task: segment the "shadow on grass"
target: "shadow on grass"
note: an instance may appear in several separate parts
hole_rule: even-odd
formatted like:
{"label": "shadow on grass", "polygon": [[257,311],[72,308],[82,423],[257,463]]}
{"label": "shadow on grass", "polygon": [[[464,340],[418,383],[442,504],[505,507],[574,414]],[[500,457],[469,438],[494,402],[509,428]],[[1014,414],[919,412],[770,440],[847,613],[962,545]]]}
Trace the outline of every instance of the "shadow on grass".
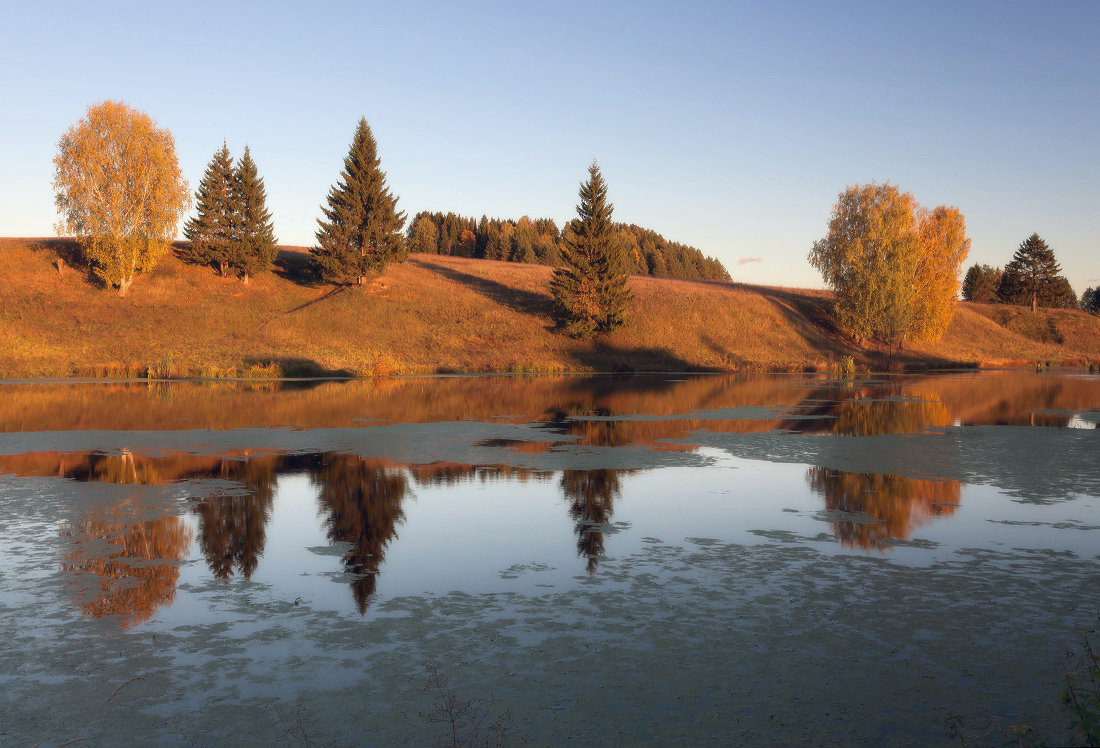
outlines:
{"label": "shadow on grass", "polygon": [[838,356],[849,355],[859,357],[865,355],[866,351],[858,346],[837,327],[830,311],[830,300],[825,297],[815,297],[782,289],[765,287],[754,287],[752,290],[771,301],[781,310],[785,321],[816,349],[825,352],[830,352]]}
{"label": "shadow on grass", "polygon": [[290,309],[280,313],[262,323],[256,328],[256,332],[263,330],[266,326],[275,321],[294,313],[308,308],[332,298],[337,295],[347,291],[353,286],[347,285],[333,286],[327,291],[321,295],[296,307]]}
{"label": "shadow on grass", "polygon": [[959,361],[903,350],[860,346],[837,326],[830,310],[830,299],[826,297],[816,297],[775,288],[755,287],[755,291],[777,305],[781,310],[787,323],[802,336],[817,350],[836,359],[846,356],[865,363],[879,371],[919,371],[931,369],[978,369],[978,364],[971,361]]}
{"label": "shadow on grass", "polygon": [[463,285],[496,303],[518,313],[535,316],[552,317],[553,303],[551,296],[518,289],[487,279],[442,266],[420,258],[410,258],[410,262],[447,279]]}
{"label": "shadow on grass", "polygon": [[276,276],[294,284],[307,287],[319,287],[323,282],[313,270],[310,264],[310,256],[308,252],[297,249],[279,249],[271,269]]}
{"label": "shadow on grass", "polygon": [[[100,279],[95,276],[90,265],[85,258],[81,246],[77,240],[70,238],[46,238],[35,240],[31,245],[33,250],[54,254],[57,259],[52,264],[55,268],[59,268],[59,276],[67,272],[75,272],[82,276],[89,283],[100,286],[104,285]],[[57,265],[60,260],[61,265]]]}
{"label": "shadow on grass", "polygon": [[[245,369],[254,367],[277,366],[282,377],[310,379],[353,378],[355,373],[342,369],[328,369],[312,359],[289,357],[245,359],[244,364]],[[321,382],[310,382],[296,383],[284,383],[285,387],[294,389],[315,386]]]}
{"label": "shadow on grass", "polygon": [[578,366],[600,372],[618,373],[673,372],[718,372],[718,369],[693,364],[680,357],[667,347],[629,348],[618,346],[600,338],[590,343],[579,343],[566,353]]}

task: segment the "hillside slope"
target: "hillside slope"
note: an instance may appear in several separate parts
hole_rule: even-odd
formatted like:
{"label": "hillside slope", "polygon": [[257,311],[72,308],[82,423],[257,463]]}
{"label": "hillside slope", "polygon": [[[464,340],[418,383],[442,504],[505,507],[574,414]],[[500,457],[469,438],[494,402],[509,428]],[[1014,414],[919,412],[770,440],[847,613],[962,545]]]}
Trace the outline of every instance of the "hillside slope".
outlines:
{"label": "hillside slope", "polygon": [[[273,273],[264,274],[247,283],[218,277],[210,270],[167,257],[149,274],[139,275],[127,298],[97,287],[81,269],[72,267],[73,244],[62,240],[1,239],[0,248],[0,374],[5,376],[142,375],[149,369],[175,376],[269,375],[277,370],[292,376],[344,372],[356,375],[504,371],[695,370],[826,370],[847,355],[866,367],[882,365],[879,353],[858,348],[830,328],[826,292],[640,277],[630,279],[635,298],[629,327],[594,343],[573,340],[554,329],[547,283],[552,271],[546,267],[418,254],[361,287],[335,287],[316,283],[303,273],[305,254],[284,249]],[[1056,326],[1073,331],[1062,344],[1034,340],[1004,327],[971,304],[963,304],[941,343],[909,349],[896,360],[905,366],[998,365],[1043,361],[1080,361],[1099,358],[1100,320],[1077,312],[1054,312]],[[70,261],[60,273],[56,265],[59,255]]]}

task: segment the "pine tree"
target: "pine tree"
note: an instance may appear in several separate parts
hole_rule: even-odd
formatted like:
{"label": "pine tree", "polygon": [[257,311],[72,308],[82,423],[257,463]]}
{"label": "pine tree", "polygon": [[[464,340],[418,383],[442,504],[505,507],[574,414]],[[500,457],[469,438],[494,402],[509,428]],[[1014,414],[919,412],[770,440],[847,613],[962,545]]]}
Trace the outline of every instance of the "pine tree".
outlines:
{"label": "pine tree", "polygon": [[327,207],[321,206],[326,220],[317,220],[320,227],[316,234],[319,245],[311,250],[314,266],[323,277],[330,280],[353,278],[361,285],[368,273],[383,270],[388,263],[405,261],[407,254],[402,229],[405,222],[405,214],[396,210],[397,199],[386,186],[386,174],[381,170],[375,139],[364,117],[358,126],[337,185],[331,188],[327,198]]}
{"label": "pine tree", "polygon": [[223,277],[228,274],[230,244],[235,233],[234,178],[233,160],[224,140],[222,148],[216,151],[207,167],[196,195],[197,215],[187,220],[184,229],[184,236],[191,243],[187,255],[192,262],[215,266]]}
{"label": "pine tree", "polygon": [[561,250],[562,267],[556,268],[550,282],[550,288],[556,301],[561,322],[573,336],[586,338],[598,333],[607,333],[625,325],[625,308],[633,296],[627,287],[627,275],[621,246],[612,219],[613,205],[607,202],[607,187],[595,159],[589,168],[589,180],[581,185],[579,192],[578,218],[568,224]]}
{"label": "pine tree", "polygon": [[233,206],[236,218],[236,229],[230,247],[228,263],[247,283],[250,276],[268,269],[275,258],[277,249],[271,214],[266,207],[266,192],[263,180],[258,174],[258,170],[247,145],[233,175]]}
{"label": "pine tree", "polygon": [[1064,290],[1056,280],[1061,269],[1048,245],[1034,232],[1016,251],[1012,260],[1005,267],[999,291],[1000,298],[1008,303],[1021,304],[1030,304],[1034,312],[1038,306],[1050,306],[1058,302]]}

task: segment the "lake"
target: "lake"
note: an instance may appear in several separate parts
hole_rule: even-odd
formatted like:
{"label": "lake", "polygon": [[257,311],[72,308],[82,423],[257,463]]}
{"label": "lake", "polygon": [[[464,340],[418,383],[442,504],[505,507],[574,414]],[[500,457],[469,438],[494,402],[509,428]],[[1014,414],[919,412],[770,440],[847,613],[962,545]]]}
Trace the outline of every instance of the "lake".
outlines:
{"label": "lake", "polygon": [[0,744],[258,744],[331,745],[451,744],[452,724],[469,745],[503,734],[506,744],[764,743],[921,745],[950,742],[944,726],[950,716],[969,741],[999,743],[1012,725],[1030,725],[1052,744],[1071,739],[1057,701],[1068,653],[1097,622],[1100,575],[1100,377],[1071,369],[862,376],[850,381],[815,375],[488,376],[297,382],[0,381]]}

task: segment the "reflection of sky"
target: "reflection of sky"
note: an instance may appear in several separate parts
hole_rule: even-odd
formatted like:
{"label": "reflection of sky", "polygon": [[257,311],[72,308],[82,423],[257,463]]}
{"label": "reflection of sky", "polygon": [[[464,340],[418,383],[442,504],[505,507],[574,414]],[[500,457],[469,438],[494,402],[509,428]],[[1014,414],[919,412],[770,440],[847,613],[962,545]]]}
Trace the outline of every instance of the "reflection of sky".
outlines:
{"label": "reflection of sky", "polygon": [[1087,413],[1075,414],[1067,424],[1067,428],[1094,429],[1100,424],[1100,412],[1092,411]]}

